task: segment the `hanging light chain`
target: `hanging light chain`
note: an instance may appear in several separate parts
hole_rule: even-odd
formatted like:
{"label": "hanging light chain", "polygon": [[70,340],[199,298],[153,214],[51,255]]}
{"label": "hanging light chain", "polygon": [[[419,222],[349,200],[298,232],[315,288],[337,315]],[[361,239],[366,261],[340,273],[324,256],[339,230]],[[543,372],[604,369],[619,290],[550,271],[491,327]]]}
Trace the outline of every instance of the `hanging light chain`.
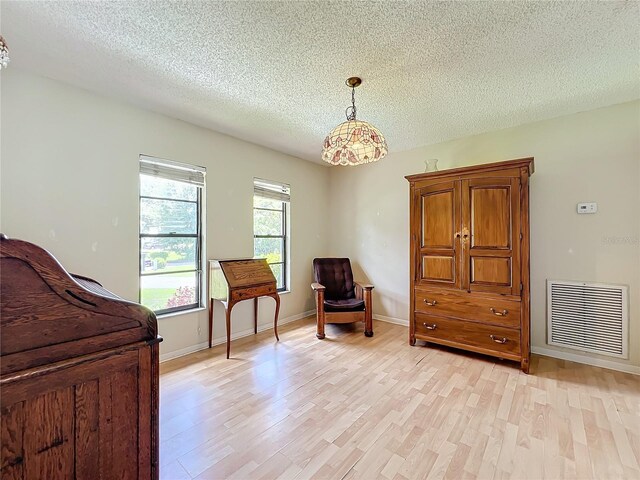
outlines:
{"label": "hanging light chain", "polygon": [[345,112],[346,113],[346,117],[348,121],[352,121],[356,120],[356,116],[355,95],[355,85],[352,85],[352,105],[348,107],[347,108]]}

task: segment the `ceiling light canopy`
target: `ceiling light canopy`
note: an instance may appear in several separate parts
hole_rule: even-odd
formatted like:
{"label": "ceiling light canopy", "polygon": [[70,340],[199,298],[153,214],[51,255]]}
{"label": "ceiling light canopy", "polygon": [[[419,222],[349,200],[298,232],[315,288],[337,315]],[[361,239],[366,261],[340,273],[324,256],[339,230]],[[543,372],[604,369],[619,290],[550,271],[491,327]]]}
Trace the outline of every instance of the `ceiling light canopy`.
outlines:
{"label": "ceiling light canopy", "polygon": [[346,116],[347,120],[336,127],[328,134],[324,141],[322,159],[331,165],[354,166],[374,162],[384,158],[388,151],[386,140],[380,131],[368,122],[356,119],[355,90],[363,81],[357,77],[350,77],[345,83],[352,88],[352,105],[346,109]]}

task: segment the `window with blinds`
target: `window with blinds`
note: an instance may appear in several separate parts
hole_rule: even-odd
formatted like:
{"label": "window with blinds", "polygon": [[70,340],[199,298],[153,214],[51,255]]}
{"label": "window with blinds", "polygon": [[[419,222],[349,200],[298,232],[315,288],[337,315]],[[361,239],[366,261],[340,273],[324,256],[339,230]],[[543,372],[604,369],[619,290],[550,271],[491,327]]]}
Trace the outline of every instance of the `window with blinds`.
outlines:
{"label": "window with blinds", "polygon": [[266,258],[276,278],[278,291],[288,291],[290,282],[289,239],[289,232],[290,186],[287,184],[254,178],[254,258]]}
{"label": "window with blinds", "polygon": [[200,307],[202,296],[203,220],[202,209],[205,185],[206,168],[140,155],[140,187],[139,206],[140,210],[139,245],[140,302],[158,314],[171,313]]}

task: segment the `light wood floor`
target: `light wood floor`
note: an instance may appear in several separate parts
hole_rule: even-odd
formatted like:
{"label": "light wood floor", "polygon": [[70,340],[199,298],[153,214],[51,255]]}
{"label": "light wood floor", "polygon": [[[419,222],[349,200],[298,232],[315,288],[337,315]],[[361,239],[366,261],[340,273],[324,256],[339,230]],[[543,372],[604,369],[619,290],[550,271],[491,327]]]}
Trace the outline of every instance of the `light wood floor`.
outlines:
{"label": "light wood floor", "polygon": [[422,478],[481,479],[640,478],[640,377],[543,357],[533,356],[531,375],[522,374],[515,364],[441,348],[407,346],[407,328],[375,321],[373,338],[365,338],[360,325],[329,325],[325,341],[316,340],[313,318],[282,326],[278,344],[269,331],[233,343],[231,360],[226,360],[222,346],[168,362],[161,366],[160,476],[164,479],[326,479],[407,479]]}

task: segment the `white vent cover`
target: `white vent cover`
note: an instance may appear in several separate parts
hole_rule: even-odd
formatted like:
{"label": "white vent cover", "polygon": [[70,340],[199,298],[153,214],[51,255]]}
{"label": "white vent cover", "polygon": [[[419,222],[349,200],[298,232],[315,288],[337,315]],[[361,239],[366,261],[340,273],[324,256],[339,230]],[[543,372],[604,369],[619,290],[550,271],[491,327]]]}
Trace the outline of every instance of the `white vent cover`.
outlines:
{"label": "white vent cover", "polygon": [[547,302],[548,344],[622,358],[628,358],[628,286],[547,280]]}

